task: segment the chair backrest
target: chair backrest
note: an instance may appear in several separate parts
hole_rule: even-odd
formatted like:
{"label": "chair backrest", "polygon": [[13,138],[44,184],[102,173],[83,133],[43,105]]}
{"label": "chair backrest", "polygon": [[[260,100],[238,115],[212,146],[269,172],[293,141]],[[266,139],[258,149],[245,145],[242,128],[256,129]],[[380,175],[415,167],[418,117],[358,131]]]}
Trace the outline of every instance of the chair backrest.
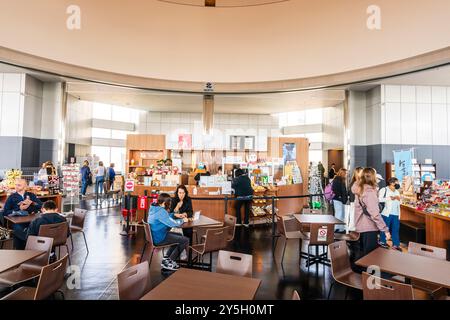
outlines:
{"label": "chair backrest", "polygon": [[292,299],[290,300],[301,300],[298,292],[296,291],[298,290],[294,290],[292,295]]}
{"label": "chair backrest", "polygon": [[150,226],[151,225],[143,220],[142,221],[144,228],[144,232],[145,240],[147,243],[150,249],[151,250],[154,246],[151,231]]}
{"label": "chair backrest", "polygon": [[45,253],[33,259],[26,262],[25,264],[32,264],[38,266],[44,266],[48,265],[50,256],[51,250],[53,246],[53,238],[33,236],[31,234],[27,239],[25,250],[45,251]]}
{"label": "chair backrest", "polygon": [[86,215],[88,210],[77,208],[75,210],[74,208],[74,213],[71,221],[71,225],[74,226],[78,227],[82,229],[84,228],[84,224]]}
{"label": "chair backrest", "polygon": [[352,271],[349,257],[347,244],[345,240],[341,241],[335,242],[328,245],[328,251],[330,255],[331,263],[331,269],[333,278],[336,279],[340,277],[341,275],[346,274]]}
{"label": "chair backrest", "polygon": [[217,273],[221,273],[240,276],[252,277],[252,255],[220,250],[218,254],[218,258],[217,262],[216,271]]}
{"label": "chair backrest", "polygon": [[64,281],[64,277],[66,272],[67,266],[68,255],[65,255],[63,258],[57,261],[42,268],[38,283],[36,290],[34,300],[42,300],[47,298],[54,293],[63,285]]}
{"label": "chair backrest", "polygon": [[234,216],[226,214],[224,218],[224,226],[228,226],[229,228],[228,232],[229,231],[227,240],[230,241],[234,240],[235,232],[237,218]]}
{"label": "chair backrest", "polygon": [[302,226],[301,224],[294,216],[290,215],[283,215],[285,216],[281,216],[282,226],[282,234],[286,236],[287,236],[289,232],[300,231],[302,230]]}
{"label": "chair backrest", "polygon": [[149,269],[149,265],[146,261],[139,264],[133,266],[123,271],[117,275],[119,298],[121,300],[138,300],[149,291],[150,286]]}
{"label": "chair backrest", "polygon": [[366,272],[362,272],[362,278],[363,294],[364,300],[414,300],[414,293],[413,288],[411,285],[385,279],[371,275]]}
{"label": "chair backrest", "polygon": [[303,208],[302,210],[302,214],[322,214],[322,210],[316,209],[307,208]]}
{"label": "chair backrest", "polygon": [[67,240],[68,232],[68,223],[66,222],[61,222],[61,223],[41,225],[39,229],[39,236],[44,237],[53,238],[53,246],[56,246],[65,245]]}
{"label": "chair backrest", "polygon": [[311,224],[310,225],[310,245],[328,245],[334,242],[334,224],[325,224],[313,223]]}
{"label": "chair backrest", "polygon": [[446,260],[446,257],[447,253],[446,249],[428,245],[412,242],[410,241],[408,245],[408,253],[432,258],[442,260]]}
{"label": "chair backrest", "polygon": [[207,230],[206,233],[205,244],[204,249],[204,253],[217,251],[226,248],[227,244],[227,238],[229,227],[224,227],[220,228],[212,228]]}

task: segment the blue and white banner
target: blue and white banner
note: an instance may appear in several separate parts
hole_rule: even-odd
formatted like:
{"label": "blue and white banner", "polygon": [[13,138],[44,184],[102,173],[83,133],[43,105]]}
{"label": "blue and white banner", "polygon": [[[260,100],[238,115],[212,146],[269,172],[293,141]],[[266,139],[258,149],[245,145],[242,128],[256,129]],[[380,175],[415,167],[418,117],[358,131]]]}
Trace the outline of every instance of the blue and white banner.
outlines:
{"label": "blue and white banner", "polygon": [[403,179],[403,177],[407,176],[411,176],[413,175],[412,168],[412,150],[408,150],[404,151],[402,150],[400,151],[393,151],[394,153],[394,157],[395,173],[396,177],[399,181],[401,183]]}

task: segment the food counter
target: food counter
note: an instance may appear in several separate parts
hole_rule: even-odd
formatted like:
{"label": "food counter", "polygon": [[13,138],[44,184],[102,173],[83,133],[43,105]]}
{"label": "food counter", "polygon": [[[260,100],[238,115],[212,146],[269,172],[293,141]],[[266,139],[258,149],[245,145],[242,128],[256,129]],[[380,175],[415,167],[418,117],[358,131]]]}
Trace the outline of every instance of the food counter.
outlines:
{"label": "food counter", "polygon": [[426,242],[427,245],[430,245],[443,248],[447,248],[447,243],[445,242],[450,240],[450,217],[436,213],[429,213],[422,210],[419,210],[414,207],[407,205],[401,205],[401,210],[400,221],[411,221],[419,223],[425,224]]}
{"label": "food counter", "polygon": [[[197,191],[196,195],[193,193],[195,186],[188,184],[187,188],[192,201],[194,211],[200,211],[206,216],[216,220],[223,221],[225,210],[225,197],[233,198],[233,195],[220,194],[220,187],[196,187]],[[278,214],[283,215],[295,213],[299,213],[303,207],[308,202],[308,198],[281,199],[276,201],[276,206],[278,210]],[[294,184],[290,185],[284,185],[275,187],[271,190],[271,194],[278,196],[283,196],[302,195],[303,189],[302,184]],[[136,185],[135,190],[131,195],[141,196],[145,195],[146,190],[149,197],[154,189],[171,194],[175,193],[176,187],[156,187],[140,185]],[[230,201],[228,204],[228,208],[227,213],[236,216],[235,205],[235,201]],[[143,210],[138,210],[138,221],[144,217],[144,213]],[[220,198],[220,200],[196,200],[196,198]],[[267,200],[266,205],[271,205],[271,201]],[[254,215],[250,212],[250,219]],[[259,195],[259,193],[255,193],[255,195]]]}

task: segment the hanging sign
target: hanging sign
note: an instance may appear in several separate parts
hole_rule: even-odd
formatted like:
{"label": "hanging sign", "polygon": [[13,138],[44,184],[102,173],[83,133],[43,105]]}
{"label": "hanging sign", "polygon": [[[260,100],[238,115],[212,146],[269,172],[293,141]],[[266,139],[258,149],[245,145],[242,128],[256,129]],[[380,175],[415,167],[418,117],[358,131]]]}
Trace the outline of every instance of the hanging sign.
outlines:
{"label": "hanging sign", "polygon": [[405,151],[401,150],[402,151],[394,151],[393,150],[394,154],[395,176],[400,182],[403,181],[403,177],[408,176],[412,176],[412,151],[410,150]]}

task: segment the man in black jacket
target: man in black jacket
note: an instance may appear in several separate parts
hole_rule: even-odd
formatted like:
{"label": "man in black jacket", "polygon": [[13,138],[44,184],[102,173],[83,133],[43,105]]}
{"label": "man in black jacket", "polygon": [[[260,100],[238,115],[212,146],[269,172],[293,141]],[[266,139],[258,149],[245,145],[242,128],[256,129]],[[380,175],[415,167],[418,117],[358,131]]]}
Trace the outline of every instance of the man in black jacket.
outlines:
{"label": "man in black jacket", "polygon": [[244,226],[247,227],[249,226],[249,218],[251,203],[252,201],[253,189],[251,185],[251,182],[247,174],[244,174],[244,172],[241,168],[236,171],[236,177],[232,183],[232,187],[234,190],[234,194],[239,197],[247,197],[247,199],[237,200],[236,203],[236,213],[237,221],[236,225],[239,226],[241,225],[241,208],[244,204]]}
{"label": "man in black jacket", "polygon": [[[38,236],[40,227],[42,225],[55,224],[67,221],[64,217],[59,214],[57,210],[58,210],[56,203],[52,200],[48,200],[43,204],[41,216],[32,221],[27,231],[27,236],[33,235],[34,236]],[[70,234],[68,231],[68,236]]]}

